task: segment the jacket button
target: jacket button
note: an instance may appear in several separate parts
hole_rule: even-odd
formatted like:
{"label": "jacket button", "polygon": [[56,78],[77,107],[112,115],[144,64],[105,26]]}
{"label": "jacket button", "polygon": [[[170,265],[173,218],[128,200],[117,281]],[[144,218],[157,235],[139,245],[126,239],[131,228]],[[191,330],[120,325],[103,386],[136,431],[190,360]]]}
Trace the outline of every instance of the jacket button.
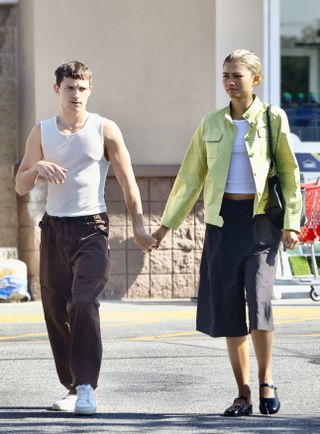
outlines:
{"label": "jacket button", "polygon": [[254,153],[250,153],[249,156],[251,159],[254,155]]}

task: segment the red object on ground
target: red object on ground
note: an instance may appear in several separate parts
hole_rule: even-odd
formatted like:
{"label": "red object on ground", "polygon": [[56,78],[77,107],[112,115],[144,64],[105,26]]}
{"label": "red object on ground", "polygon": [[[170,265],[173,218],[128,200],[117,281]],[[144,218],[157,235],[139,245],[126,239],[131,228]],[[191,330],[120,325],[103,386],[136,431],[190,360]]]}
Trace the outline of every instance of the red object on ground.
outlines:
{"label": "red object on ground", "polygon": [[299,236],[299,241],[306,243],[312,243],[318,237],[320,237],[320,184],[316,182],[317,183],[311,183],[305,184],[301,187],[305,190],[305,214],[307,218],[307,222],[305,226],[302,227]]}

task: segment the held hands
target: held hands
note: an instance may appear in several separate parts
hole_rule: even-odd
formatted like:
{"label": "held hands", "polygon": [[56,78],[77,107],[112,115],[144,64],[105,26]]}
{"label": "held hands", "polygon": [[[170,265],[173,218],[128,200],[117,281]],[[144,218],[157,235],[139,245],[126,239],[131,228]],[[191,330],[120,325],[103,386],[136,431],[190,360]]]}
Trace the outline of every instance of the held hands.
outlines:
{"label": "held hands", "polygon": [[33,167],[35,171],[37,171],[39,175],[45,178],[49,183],[58,184],[62,184],[65,182],[67,169],[64,168],[54,163],[47,161],[43,160],[39,160],[41,161],[36,162]]}
{"label": "held hands", "polygon": [[287,230],[283,229],[282,232],[282,240],[284,248],[285,249],[287,249],[294,250],[298,243],[298,236],[296,232],[291,230]]}
{"label": "held hands", "polygon": [[147,233],[144,228],[139,230],[134,231],[134,241],[137,246],[141,248],[144,252],[148,252],[149,253],[154,249],[158,249],[163,239],[167,233],[170,229],[164,226],[160,226],[152,235],[152,236],[148,234]]}
{"label": "held hands", "polygon": [[156,248],[156,240],[150,235],[146,232],[144,228],[143,229],[135,230],[134,233],[134,243],[145,252],[148,253],[152,251],[152,249]]}
{"label": "held hands", "polygon": [[163,239],[166,235],[170,229],[165,226],[161,225],[152,235],[156,240],[156,249],[158,249]]}
{"label": "held hands", "polygon": [[[161,225],[151,236],[144,231],[136,231],[134,239],[135,244],[139,246],[142,250],[146,252],[150,252],[154,249],[158,249],[160,246],[163,239],[169,231],[171,229]],[[298,238],[298,234],[292,230],[288,230],[282,229],[282,240],[284,248],[292,250],[295,249],[299,241]]]}

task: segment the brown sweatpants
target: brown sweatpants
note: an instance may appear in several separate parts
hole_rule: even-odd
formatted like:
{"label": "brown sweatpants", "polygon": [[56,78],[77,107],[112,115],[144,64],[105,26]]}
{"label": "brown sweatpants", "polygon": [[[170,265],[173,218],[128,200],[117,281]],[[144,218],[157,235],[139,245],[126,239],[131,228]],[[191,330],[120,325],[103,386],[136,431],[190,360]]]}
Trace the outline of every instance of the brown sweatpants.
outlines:
{"label": "brown sweatpants", "polygon": [[42,302],[50,342],[58,375],[61,383],[68,389],[72,389],[79,384],[91,384],[93,388],[97,386],[102,357],[102,346],[100,329],[99,306],[99,297],[106,287],[110,271],[110,252],[108,242],[109,221],[105,212],[94,216],[72,217],[53,217],[45,214],[39,224],[41,231],[40,258],[40,278]]}

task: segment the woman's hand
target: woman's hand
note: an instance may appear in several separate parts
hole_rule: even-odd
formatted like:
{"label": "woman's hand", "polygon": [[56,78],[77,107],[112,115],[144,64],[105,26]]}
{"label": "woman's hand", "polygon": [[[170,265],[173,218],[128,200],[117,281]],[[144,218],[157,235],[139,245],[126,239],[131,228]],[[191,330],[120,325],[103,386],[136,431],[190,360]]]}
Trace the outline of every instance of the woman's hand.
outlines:
{"label": "woman's hand", "polygon": [[134,243],[143,250],[143,251],[148,253],[152,251],[153,248],[156,248],[156,239],[155,239],[143,229],[139,229],[141,230],[135,230],[134,233]]}
{"label": "woman's hand", "polygon": [[298,234],[295,232],[296,231],[283,229],[282,232],[282,240],[284,248],[287,249],[294,250],[297,245],[299,241],[298,238]]}
{"label": "woman's hand", "polygon": [[166,235],[170,229],[165,226],[161,225],[152,235],[154,239],[155,238],[157,242],[156,243],[156,249],[158,249],[163,239]]}

